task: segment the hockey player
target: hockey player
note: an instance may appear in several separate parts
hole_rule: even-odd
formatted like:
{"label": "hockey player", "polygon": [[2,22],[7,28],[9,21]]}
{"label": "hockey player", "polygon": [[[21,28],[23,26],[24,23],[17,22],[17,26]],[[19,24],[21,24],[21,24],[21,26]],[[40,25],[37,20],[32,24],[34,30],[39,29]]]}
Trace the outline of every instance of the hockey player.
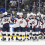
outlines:
{"label": "hockey player", "polygon": [[41,12],[39,15],[38,21],[39,33],[39,39],[43,38],[42,37],[42,33],[41,30],[43,29],[42,26],[43,26],[43,22],[41,16]]}
{"label": "hockey player", "polygon": [[32,17],[33,17],[32,22],[32,28],[33,40],[37,39],[35,37],[36,35],[38,38],[38,26],[37,21],[35,16],[37,15],[35,14],[33,14]]}
{"label": "hockey player", "polygon": [[31,18],[32,20],[32,13],[33,15],[32,11],[29,15],[30,16],[26,15],[28,16],[27,19],[27,30],[26,34],[28,37],[27,38],[28,40],[31,39],[32,35],[32,25],[31,20],[32,22]]}
{"label": "hockey player", "polygon": [[39,12],[38,11],[36,18],[38,22],[38,33],[39,31],[38,36],[39,38],[37,39],[41,39],[42,38],[41,34],[42,36],[41,31],[42,27],[42,23],[41,19],[42,21],[41,17],[41,13]]}
{"label": "hockey player", "polygon": [[10,40],[9,36],[10,38],[10,35],[9,24],[10,21],[11,23],[10,18],[9,16],[8,18],[7,12],[5,12],[2,20],[3,27],[2,34],[2,40],[5,41],[6,40],[6,36],[8,33],[8,40]]}
{"label": "hockey player", "polygon": [[35,30],[36,35],[36,39],[39,40],[39,31],[41,31],[41,28],[39,28],[40,26],[39,27],[40,22],[40,18],[38,17],[35,19],[37,20],[37,24]]}
{"label": "hockey player", "polygon": [[23,18],[23,13],[20,13],[19,16],[20,17],[19,21],[20,27],[20,32],[21,30],[20,35],[22,37],[20,37],[24,42],[25,36],[25,27],[27,24],[26,20]]}
{"label": "hockey player", "polygon": [[32,21],[30,17],[28,21],[27,31],[27,35],[28,35],[30,36],[26,38],[31,39],[32,35],[32,25],[31,21]]}
{"label": "hockey player", "polygon": [[43,17],[42,13],[39,21],[39,39],[42,39],[43,35],[43,18],[41,17]]}
{"label": "hockey player", "polygon": [[[19,18],[18,17],[16,18],[15,16],[14,23],[14,27],[13,25],[14,31],[15,36],[16,34],[16,40],[20,40],[18,38],[20,30],[19,22]],[[19,15],[19,12],[16,14]],[[15,39],[14,38],[14,40],[15,40]]]}
{"label": "hockey player", "polygon": [[45,15],[41,15],[42,19],[42,26],[40,27],[42,27],[41,31],[44,36],[44,40],[45,38]]}

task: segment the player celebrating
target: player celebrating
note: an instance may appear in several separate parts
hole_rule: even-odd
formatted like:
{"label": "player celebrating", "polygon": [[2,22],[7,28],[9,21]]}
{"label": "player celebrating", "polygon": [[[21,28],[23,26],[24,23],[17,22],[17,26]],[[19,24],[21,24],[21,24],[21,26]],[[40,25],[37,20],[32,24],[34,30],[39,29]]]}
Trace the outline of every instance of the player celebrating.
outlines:
{"label": "player celebrating", "polygon": [[[16,18],[15,16],[13,28],[14,28],[14,34],[17,35],[16,38],[16,40],[20,40],[18,38],[20,30],[19,21],[18,22],[19,18],[18,17]],[[19,12],[17,12],[17,15],[19,15]],[[15,38],[14,39],[15,41]]]}
{"label": "player celebrating", "polygon": [[6,39],[6,34],[8,34],[8,40],[10,40],[9,36],[10,37],[9,25],[9,22],[11,22],[10,17],[8,17],[7,12],[5,12],[2,20],[3,28],[2,32],[3,30],[2,35],[2,40],[5,41]]}
{"label": "player celebrating", "polygon": [[[23,13],[21,13],[19,14],[20,20],[19,18],[20,29],[21,33],[20,31],[20,37],[21,35],[20,39],[24,40],[25,38],[25,27],[27,24],[26,20],[23,18]],[[22,37],[22,35],[23,35],[23,36]]]}
{"label": "player celebrating", "polygon": [[32,22],[32,28],[33,40],[37,39],[34,37],[37,36],[38,38],[38,28],[37,24],[38,26],[37,22],[36,17],[35,18],[36,14],[33,14],[32,17],[33,17]]}
{"label": "player celebrating", "polygon": [[41,15],[42,19],[42,31],[41,29],[43,36],[44,34],[44,40],[45,38],[45,15]]}

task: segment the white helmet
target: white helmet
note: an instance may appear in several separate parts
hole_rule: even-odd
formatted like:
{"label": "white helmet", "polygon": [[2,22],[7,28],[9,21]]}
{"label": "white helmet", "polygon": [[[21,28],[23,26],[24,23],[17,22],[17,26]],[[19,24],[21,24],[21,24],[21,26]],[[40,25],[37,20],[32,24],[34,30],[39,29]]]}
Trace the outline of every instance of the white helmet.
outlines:
{"label": "white helmet", "polygon": [[7,15],[7,12],[6,12],[4,13],[3,14],[3,15]]}
{"label": "white helmet", "polygon": [[34,16],[36,16],[35,12],[33,15]]}
{"label": "white helmet", "polygon": [[32,12],[31,11],[30,15],[35,16],[36,16],[36,14]]}
{"label": "white helmet", "polygon": [[38,16],[42,13],[38,12],[37,15]]}
{"label": "white helmet", "polygon": [[20,14],[19,12],[19,15],[23,15],[22,11]]}
{"label": "white helmet", "polygon": [[30,15],[33,15],[35,13],[31,12]]}
{"label": "white helmet", "polygon": [[21,13],[17,12],[17,16],[18,15]]}

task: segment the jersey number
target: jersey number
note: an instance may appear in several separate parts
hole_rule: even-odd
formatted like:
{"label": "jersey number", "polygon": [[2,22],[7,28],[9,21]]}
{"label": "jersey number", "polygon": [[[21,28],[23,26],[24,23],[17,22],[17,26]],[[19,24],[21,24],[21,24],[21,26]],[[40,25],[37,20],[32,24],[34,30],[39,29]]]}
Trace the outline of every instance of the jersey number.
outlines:
{"label": "jersey number", "polygon": [[5,22],[9,20],[10,19],[6,19],[4,20]]}

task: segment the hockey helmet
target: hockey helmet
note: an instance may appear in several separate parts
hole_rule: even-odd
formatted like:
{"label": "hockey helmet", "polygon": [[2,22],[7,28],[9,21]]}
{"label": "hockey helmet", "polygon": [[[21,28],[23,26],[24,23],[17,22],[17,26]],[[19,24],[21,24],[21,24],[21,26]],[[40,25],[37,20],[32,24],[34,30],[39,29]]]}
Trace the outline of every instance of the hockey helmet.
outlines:
{"label": "hockey helmet", "polygon": [[3,15],[7,15],[7,12],[6,12],[4,13],[3,14]]}

